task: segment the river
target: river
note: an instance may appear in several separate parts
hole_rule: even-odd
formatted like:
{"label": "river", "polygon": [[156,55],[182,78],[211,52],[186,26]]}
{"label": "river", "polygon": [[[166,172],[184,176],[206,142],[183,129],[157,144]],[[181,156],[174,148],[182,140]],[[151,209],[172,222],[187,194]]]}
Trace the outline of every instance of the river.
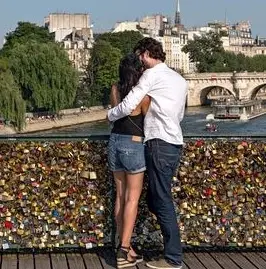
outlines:
{"label": "river", "polygon": [[[186,109],[184,120],[182,122],[183,135],[188,136],[199,136],[206,135],[217,136],[215,135],[224,136],[266,136],[266,115],[261,116],[251,120],[245,122],[237,120],[216,120],[214,121],[217,127],[217,132],[212,132],[206,131],[205,126],[207,122],[206,117],[207,114],[211,113],[211,108],[207,106],[205,107],[190,107]],[[62,128],[39,132],[34,134],[38,136],[56,134],[64,135],[65,134],[69,135],[73,134],[78,135],[105,135],[110,133],[110,127],[106,121],[101,121],[99,122],[89,123],[71,126]]]}

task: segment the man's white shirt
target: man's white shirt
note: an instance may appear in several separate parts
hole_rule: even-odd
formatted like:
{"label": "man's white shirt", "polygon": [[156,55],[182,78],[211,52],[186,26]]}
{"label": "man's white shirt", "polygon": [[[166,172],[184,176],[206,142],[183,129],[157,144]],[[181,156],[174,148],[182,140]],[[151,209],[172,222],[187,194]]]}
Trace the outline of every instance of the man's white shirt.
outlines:
{"label": "man's white shirt", "polygon": [[146,70],[141,77],[138,84],[133,88],[120,104],[108,111],[108,119],[112,122],[131,114],[131,113],[139,104],[146,95],[151,96],[151,103],[144,120],[144,127],[145,141],[156,138],[161,139],[169,143],[180,145],[183,144],[183,137],[180,122],[183,120],[188,88],[186,80],[176,72],[168,67],[165,63],[160,63],[151,68]]}

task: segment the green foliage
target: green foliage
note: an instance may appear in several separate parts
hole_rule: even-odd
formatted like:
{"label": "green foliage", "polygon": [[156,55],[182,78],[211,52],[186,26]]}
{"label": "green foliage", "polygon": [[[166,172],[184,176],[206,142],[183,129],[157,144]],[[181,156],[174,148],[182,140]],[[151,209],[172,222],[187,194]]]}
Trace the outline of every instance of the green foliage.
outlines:
{"label": "green foliage", "polygon": [[113,47],[118,48],[121,52],[123,56],[133,51],[133,49],[139,40],[141,40],[143,37],[140,32],[134,31],[123,31],[125,32],[109,33],[105,33],[100,35],[97,39],[97,41],[101,41],[100,40],[109,42],[112,46]]}
{"label": "green foliage", "polygon": [[140,40],[144,37],[139,32],[133,31],[124,31],[126,32],[110,33],[105,33],[98,36],[95,43],[91,53],[91,58],[85,74],[85,76],[79,88],[76,103],[86,103],[80,99],[84,98],[88,98],[88,105],[105,105],[109,103],[110,88],[113,83],[117,82],[118,78],[118,69],[121,58],[125,55],[133,51],[133,49],[139,40]]}
{"label": "green foliage", "polygon": [[194,40],[189,40],[187,45],[183,47],[182,51],[186,53],[189,53],[189,57],[191,61],[196,63],[197,64],[197,68],[199,72],[211,72],[212,65],[216,63],[216,59],[219,54],[224,53],[223,45],[219,34],[214,32],[211,32],[201,37],[197,37],[196,36]]}
{"label": "green foliage", "polygon": [[84,106],[89,107],[90,105],[89,98],[90,100],[90,93],[88,88],[84,80],[86,79],[84,78],[79,84],[77,90],[74,102],[73,107],[77,107]]}
{"label": "green foliage", "polygon": [[224,30],[220,30],[219,33],[220,36],[223,37],[227,37],[228,36],[228,32]]}
{"label": "green foliage", "polygon": [[266,71],[266,55],[258,55],[254,56],[254,57],[250,59],[250,65],[248,69],[246,70],[250,71],[253,71],[262,72]]}
{"label": "green foliage", "polygon": [[231,72],[235,71],[238,72],[245,71],[252,72],[256,71],[259,72],[263,72],[266,68],[266,55],[259,55],[252,57],[248,57],[243,54],[235,54],[232,52],[225,51],[222,46],[222,42],[220,38],[221,34],[211,32],[201,37],[196,37],[194,41],[190,40],[186,46],[184,46],[183,50],[185,53],[189,53],[190,60],[193,62],[196,62],[198,72]]}
{"label": "green foliage", "polygon": [[11,51],[16,45],[20,44],[24,44],[28,42],[29,40],[34,41],[41,43],[53,42],[54,38],[53,34],[50,34],[47,28],[38,26],[35,24],[28,22],[18,22],[18,26],[17,27],[14,31],[9,33],[5,36],[6,40],[6,43],[5,43],[1,52],[2,55],[9,56]]}
{"label": "green foliage", "polygon": [[121,57],[122,57],[121,51],[118,49],[113,47],[110,43],[103,40],[98,40],[94,45],[92,50],[91,57],[84,79],[84,83],[88,89],[89,95],[89,101],[90,105],[104,104],[108,103],[107,96],[109,96],[111,85],[118,81],[118,69]]}
{"label": "green foliage", "polygon": [[21,44],[16,44],[10,52],[9,62],[10,64],[10,68],[19,87],[23,98],[27,103],[27,109],[31,111],[35,111],[41,108],[56,112],[61,109],[71,107],[74,101],[78,82],[78,75],[76,71],[72,66],[65,51],[58,45],[54,43],[39,43],[35,41],[32,41]]}
{"label": "green foliage", "polygon": [[0,59],[0,116],[7,120],[11,121],[14,125],[19,131],[24,128],[25,120],[25,103],[18,88],[8,67],[7,60]]}
{"label": "green foliage", "polygon": [[91,59],[94,65],[95,75],[95,83],[103,87],[108,87],[112,84],[116,82],[118,77],[118,67],[120,62],[121,56],[122,58],[121,52],[119,49],[112,47],[110,43],[103,41],[98,41],[94,46]]}

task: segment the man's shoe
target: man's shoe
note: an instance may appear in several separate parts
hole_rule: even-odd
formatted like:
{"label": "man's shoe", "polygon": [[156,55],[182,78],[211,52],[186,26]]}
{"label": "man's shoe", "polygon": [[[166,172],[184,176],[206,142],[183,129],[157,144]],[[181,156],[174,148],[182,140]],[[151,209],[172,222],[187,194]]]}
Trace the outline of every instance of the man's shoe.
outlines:
{"label": "man's shoe", "polygon": [[147,263],[146,264],[147,267],[154,269],[182,269],[182,265],[173,265],[169,263],[164,259],[160,259],[160,260],[151,261]]}

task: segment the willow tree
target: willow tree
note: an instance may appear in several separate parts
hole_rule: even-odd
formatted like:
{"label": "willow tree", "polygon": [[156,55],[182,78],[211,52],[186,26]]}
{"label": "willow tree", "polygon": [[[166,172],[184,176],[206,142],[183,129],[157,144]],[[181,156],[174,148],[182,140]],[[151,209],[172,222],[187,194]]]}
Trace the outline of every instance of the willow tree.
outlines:
{"label": "willow tree", "polygon": [[0,114],[4,119],[12,122],[16,128],[20,131],[24,127],[25,121],[25,103],[22,97],[18,87],[15,82],[5,60],[0,59]]}
{"label": "willow tree", "polygon": [[6,41],[3,47],[0,52],[0,54],[1,54],[7,57],[11,54],[11,50],[18,44],[23,44],[29,41],[29,40],[33,41],[33,40],[39,43],[44,43],[53,42],[54,40],[54,34],[50,33],[49,32],[48,28],[41,26],[39,26],[33,23],[27,22],[18,22],[18,24],[15,30],[10,32],[6,34],[5,39]]}
{"label": "willow tree", "polygon": [[23,44],[17,44],[12,50],[9,58],[10,68],[19,87],[23,98],[26,102],[28,111],[37,111],[40,109],[45,109],[50,111],[57,112],[61,109],[71,107],[75,98],[78,81],[78,74],[72,65],[65,51],[58,44],[52,43],[39,43],[35,41],[31,41]]}

